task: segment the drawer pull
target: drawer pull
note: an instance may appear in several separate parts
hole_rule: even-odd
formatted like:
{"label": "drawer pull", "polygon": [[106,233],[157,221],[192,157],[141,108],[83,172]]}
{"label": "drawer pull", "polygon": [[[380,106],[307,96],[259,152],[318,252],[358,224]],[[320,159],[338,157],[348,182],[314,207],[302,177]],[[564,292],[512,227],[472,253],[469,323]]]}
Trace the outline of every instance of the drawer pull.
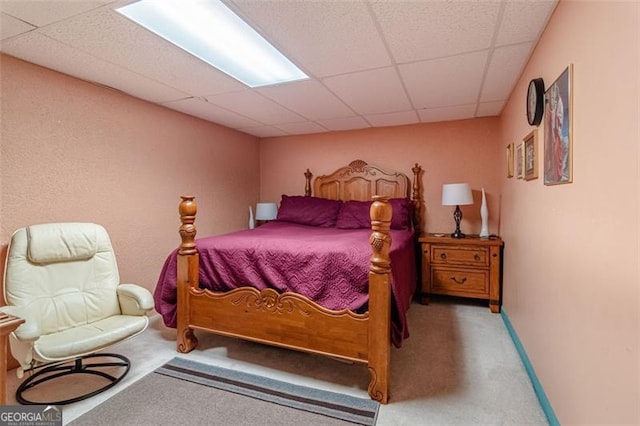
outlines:
{"label": "drawer pull", "polygon": [[450,279],[457,284],[461,285],[465,283],[467,279],[468,278],[464,277],[460,280],[458,280],[455,276],[451,276]]}
{"label": "drawer pull", "polygon": [[440,255],[441,259],[446,260],[447,256],[446,253],[442,252]]}
{"label": "drawer pull", "polygon": [[476,261],[480,261],[480,257],[477,253],[475,254],[474,255],[474,260]]}

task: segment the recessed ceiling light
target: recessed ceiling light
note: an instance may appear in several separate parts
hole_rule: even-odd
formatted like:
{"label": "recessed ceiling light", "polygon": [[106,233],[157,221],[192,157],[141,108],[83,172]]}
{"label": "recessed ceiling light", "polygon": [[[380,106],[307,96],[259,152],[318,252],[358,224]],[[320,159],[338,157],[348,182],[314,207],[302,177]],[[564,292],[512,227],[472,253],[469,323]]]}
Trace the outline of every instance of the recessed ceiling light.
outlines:
{"label": "recessed ceiling light", "polygon": [[142,0],[116,9],[116,11],[202,60],[251,87],[257,87],[310,78],[224,4],[218,0],[185,0],[177,1]]}

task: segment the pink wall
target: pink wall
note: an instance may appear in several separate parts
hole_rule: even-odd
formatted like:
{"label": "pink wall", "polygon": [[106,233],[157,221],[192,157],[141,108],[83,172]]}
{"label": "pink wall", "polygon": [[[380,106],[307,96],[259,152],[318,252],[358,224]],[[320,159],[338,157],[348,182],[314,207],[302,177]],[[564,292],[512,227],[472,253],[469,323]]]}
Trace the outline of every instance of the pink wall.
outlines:
{"label": "pink wall", "polygon": [[441,205],[442,183],[469,182],[474,194],[474,205],[461,207],[463,213],[462,232],[479,234],[481,226],[479,211],[481,199],[480,192],[483,186],[487,195],[490,219],[489,228],[490,233],[499,233],[500,196],[499,191],[503,153],[497,118],[481,119],[416,125],[263,139],[260,144],[261,156],[261,199],[265,201],[279,201],[282,194],[304,194],[304,171],[308,168],[316,175],[327,174],[355,159],[360,159],[387,170],[400,171],[412,177],[411,169],[417,161],[424,170],[422,178],[427,215],[426,228],[428,232],[452,232],[455,227],[452,215],[454,208]]}
{"label": "pink wall", "polygon": [[60,221],[92,221],[104,225],[109,231],[118,259],[122,282],[135,282],[153,290],[166,255],[179,244],[177,208],[180,194],[196,195],[199,206],[198,228],[199,236],[247,227],[248,206],[257,201],[259,192],[259,145],[256,138],[24,62],[8,56],[0,56],[2,109],[0,160],[0,242],[7,242],[14,229],[33,223]]}
{"label": "pink wall", "polygon": [[520,338],[556,414],[561,424],[640,424],[639,315],[639,176],[638,171],[639,111],[639,2],[594,2],[560,1],[501,118],[503,145],[520,139],[531,130],[524,118],[526,86],[531,78],[543,77],[548,87],[569,63],[574,65],[573,155],[574,183],[560,186],[544,186],[540,167],[540,179],[528,182],[504,177],[501,171],[502,213],[502,232],[506,242],[504,273],[504,307]]}

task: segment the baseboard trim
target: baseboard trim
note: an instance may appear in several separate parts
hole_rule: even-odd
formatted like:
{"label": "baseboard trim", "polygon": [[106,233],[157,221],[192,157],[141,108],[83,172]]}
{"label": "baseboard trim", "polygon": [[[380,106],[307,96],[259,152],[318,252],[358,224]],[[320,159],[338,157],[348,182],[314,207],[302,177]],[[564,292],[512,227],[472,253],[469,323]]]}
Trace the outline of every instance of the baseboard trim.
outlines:
{"label": "baseboard trim", "polygon": [[523,364],[532,383],[536,395],[549,423],[552,426],[559,426],[560,424],[545,393],[543,388],[535,373],[534,369],[518,336],[509,319],[504,307],[501,308],[501,316],[506,327],[520,357]]}

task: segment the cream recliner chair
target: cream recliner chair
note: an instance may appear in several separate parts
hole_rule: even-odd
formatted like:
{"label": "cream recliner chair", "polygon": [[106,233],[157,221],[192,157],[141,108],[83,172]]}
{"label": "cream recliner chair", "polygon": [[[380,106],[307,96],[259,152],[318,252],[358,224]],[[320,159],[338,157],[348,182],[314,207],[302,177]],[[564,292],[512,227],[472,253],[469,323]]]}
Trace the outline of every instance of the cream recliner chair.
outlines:
{"label": "cream recliner chair", "polygon": [[[54,223],[35,225],[20,229],[13,234],[7,252],[4,281],[4,293],[7,306],[1,306],[0,310],[27,320],[10,335],[10,347],[13,355],[20,364],[18,374],[30,369],[32,374],[17,388],[16,397],[21,404],[67,404],[88,398],[113,386],[129,372],[130,361],[121,355],[96,353],[110,346],[142,333],[148,325],[147,311],[153,309],[153,300],[149,290],[133,284],[120,284],[116,260],[108,234],[102,226],[90,223]],[[73,373],[98,375],[107,379],[107,385],[89,393],[73,398],[56,401],[31,401],[22,394],[40,383]],[[119,361],[94,363],[86,362],[97,357],[115,357]],[[111,374],[112,369],[120,372],[117,376]]]}

